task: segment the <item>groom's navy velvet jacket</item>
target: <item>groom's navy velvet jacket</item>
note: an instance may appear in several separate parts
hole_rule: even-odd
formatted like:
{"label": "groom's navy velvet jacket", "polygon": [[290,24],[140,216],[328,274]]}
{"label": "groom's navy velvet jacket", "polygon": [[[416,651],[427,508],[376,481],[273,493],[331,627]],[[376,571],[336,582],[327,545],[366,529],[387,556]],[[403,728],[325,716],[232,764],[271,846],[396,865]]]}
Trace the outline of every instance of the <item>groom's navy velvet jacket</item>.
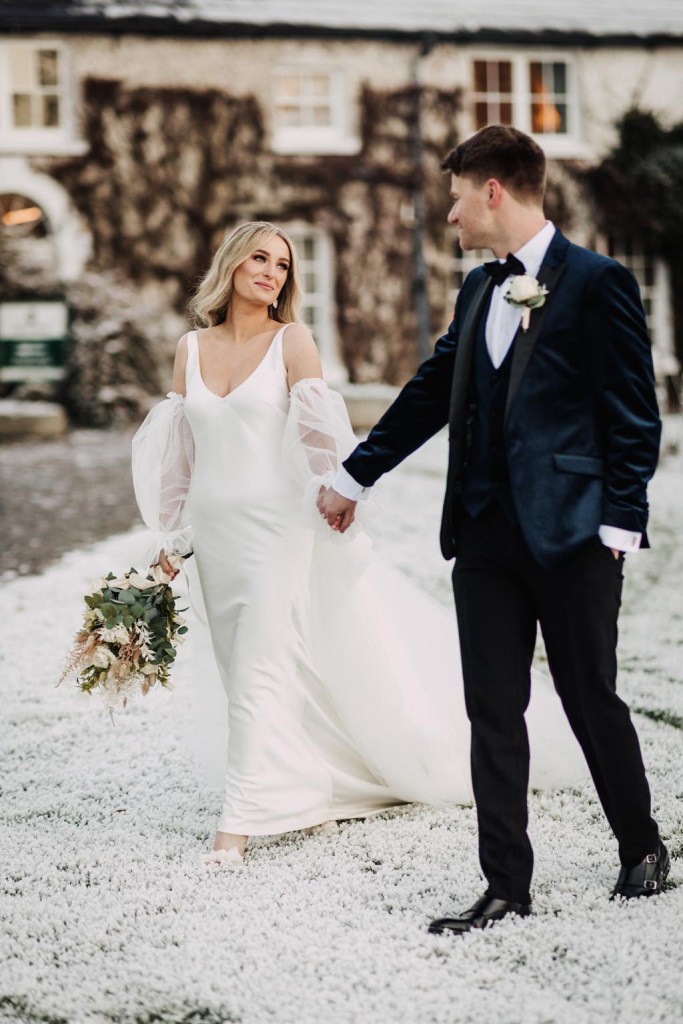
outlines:
{"label": "groom's navy velvet jacket", "polygon": [[[520,528],[535,559],[546,568],[558,565],[597,532],[601,524],[641,533],[646,547],[647,484],[656,469],[661,429],[655,394],[651,351],[637,283],[629,271],[616,262],[573,244],[556,231],[537,278],[550,292],[544,306],[532,312],[529,331],[516,334],[505,415],[505,444],[510,486]],[[469,274],[459,294],[452,323],[437,343],[432,357],[425,361],[369,435],[343,464],[360,485],[369,486],[449,423],[449,464],[440,543],[445,558],[457,555],[460,500],[474,421],[472,367],[477,329],[493,284],[480,267]]]}

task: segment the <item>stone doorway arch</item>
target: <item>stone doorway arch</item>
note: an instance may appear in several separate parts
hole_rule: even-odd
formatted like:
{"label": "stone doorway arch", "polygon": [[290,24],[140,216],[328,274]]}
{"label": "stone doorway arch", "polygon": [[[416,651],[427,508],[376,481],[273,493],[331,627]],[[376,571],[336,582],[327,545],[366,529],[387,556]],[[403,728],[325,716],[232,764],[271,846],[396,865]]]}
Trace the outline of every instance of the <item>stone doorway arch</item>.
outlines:
{"label": "stone doorway arch", "polygon": [[45,239],[49,238],[54,256],[53,276],[58,282],[68,283],[79,279],[91,252],[91,237],[74,208],[69,195],[64,188],[47,174],[33,170],[24,157],[2,157],[0,161],[0,195],[24,197],[42,211],[45,227]]}

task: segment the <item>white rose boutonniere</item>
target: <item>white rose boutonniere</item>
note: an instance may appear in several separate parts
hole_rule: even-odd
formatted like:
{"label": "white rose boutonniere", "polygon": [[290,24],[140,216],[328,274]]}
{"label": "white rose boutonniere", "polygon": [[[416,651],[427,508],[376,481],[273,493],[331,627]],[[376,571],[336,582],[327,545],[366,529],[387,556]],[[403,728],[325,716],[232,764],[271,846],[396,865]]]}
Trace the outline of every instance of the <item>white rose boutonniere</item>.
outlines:
{"label": "white rose boutonniere", "polygon": [[532,309],[539,308],[544,305],[548,291],[546,286],[540,284],[536,278],[529,275],[516,275],[504,297],[507,302],[516,307],[522,309],[522,328],[525,333],[528,329]]}

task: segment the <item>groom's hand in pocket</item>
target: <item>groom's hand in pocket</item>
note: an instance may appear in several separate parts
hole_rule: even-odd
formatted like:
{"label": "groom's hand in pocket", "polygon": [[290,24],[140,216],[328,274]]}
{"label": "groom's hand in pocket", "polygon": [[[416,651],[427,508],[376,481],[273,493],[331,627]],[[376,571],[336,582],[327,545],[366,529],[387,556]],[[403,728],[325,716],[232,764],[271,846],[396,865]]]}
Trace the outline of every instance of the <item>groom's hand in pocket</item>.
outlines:
{"label": "groom's hand in pocket", "polygon": [[318,498],[317,507],[322,517],[326,519],[332,530],[344,533],[354,521],[356,506],[357,502],[343,497],[331,488],[321,488]]}

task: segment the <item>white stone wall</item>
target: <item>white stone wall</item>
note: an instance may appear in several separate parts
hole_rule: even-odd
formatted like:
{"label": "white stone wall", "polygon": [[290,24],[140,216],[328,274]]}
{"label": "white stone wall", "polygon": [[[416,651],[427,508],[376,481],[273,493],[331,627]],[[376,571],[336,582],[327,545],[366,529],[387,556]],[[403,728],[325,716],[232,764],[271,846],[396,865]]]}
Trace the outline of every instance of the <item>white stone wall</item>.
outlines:
{"label": "white stone wall", "polygon": [[[76,131],[78,123],[78,83],[89,76],[124,80],[129,86],[217,88],[234,95],[254,94],[261,102],[268,126],[272,130],[273,88],[272,69],[279,64],[303,64],[343,70],[351,108],[351,131],[357,135],[358,104],[354,102],[365,81],[377,90],[399,88],[411,81],[418,48],[411,44],[370,41],[279,39],[252,40],[168,38],[134,36],[63,35],[58,38],[68,51],[75,91],[74,102]],[[615,143],[614,122],[632,105],[654,111],[666,125],[683,120],[683,73],[680,47],[625,47],[595,48],[510,46],[470,44],[440,44],[420,62],[419,77],[425,85],[468,92],[471,86],[473,58],[505,59],[509,54],[541,59],[573,58],[579,82],[580,140],[574,152],[558,153],[597,160]],[[464,111],[453,116],[459,138],[473,130],[471,113],[466,102]],[[50,35],[34,35],[32,40],[51,41]]]}

